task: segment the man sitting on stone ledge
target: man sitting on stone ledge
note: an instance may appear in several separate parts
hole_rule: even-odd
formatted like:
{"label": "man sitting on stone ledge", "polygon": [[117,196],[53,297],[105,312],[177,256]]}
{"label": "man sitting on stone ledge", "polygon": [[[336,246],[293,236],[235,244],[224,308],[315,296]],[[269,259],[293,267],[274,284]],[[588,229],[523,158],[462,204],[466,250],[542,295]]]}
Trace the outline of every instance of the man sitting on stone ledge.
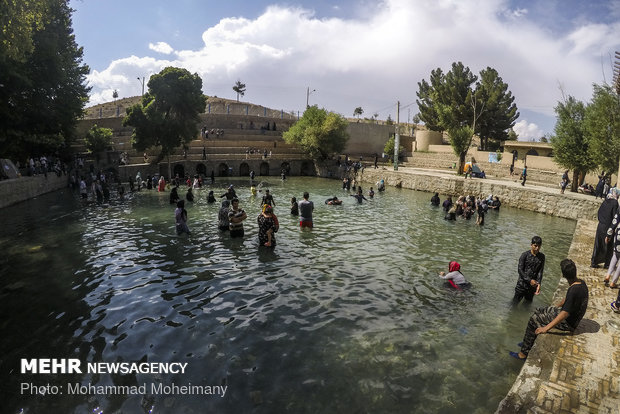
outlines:
{"label": "man sitting on stone ledge", "polygon": [[511,356],[520,360],[525,360],[536,339],[537,335],[547,333],[550,329],[555,328],[565,331],[574,331],[578,326],[586,311],[588,303],[588,289],[584,281],[577,278],[577,270],[574,262],[569,259],[564,259],[560,264],[562,276],[566,278],[569,285],[565,298],[557,306],[541,307],[536,310],[530,318],[525,333],[523,340],[519,345],[522,349],[518,352],[509,352]]}

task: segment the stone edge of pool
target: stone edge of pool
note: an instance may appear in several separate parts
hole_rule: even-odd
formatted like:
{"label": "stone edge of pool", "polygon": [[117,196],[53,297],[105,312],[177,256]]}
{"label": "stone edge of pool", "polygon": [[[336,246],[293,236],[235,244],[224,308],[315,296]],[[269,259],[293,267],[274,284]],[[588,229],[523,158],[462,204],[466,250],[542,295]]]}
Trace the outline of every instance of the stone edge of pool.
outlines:
{"label": "stone edge of pool", "polygon": [[[570,413],[617,412],[620,405],[619,381],[620,377],[620,316],[611,311],[610,304],[616,297],[617,291],[605,287],[602,282],[605,270],[589,268],[597,222],[597,212],[601,202],[588,195],[570,193],[560,194],[559,189],[533,185],[521,186],[518,180],[466,179],[442,171],[427,171],[411,168],[401,168],[398,172],[379,169],[365,169],[361,176],[361,181],[373,183],[384,178],[386,185],[429,192],[438,192],[443,195],[456,195],[471,194],[477,196],[497,195],[505,205],[570,219],[577,221],[568,256],[575,261],[578,269],[578,276],[586,281],[590,293],[588,310],[575,335],[567,336],[556,330],[539,337],[509,392],[500,403],[496,412],[501,414],[534,412],[539,413]],[[557,302],[564,297],[567,287],[565,280],[561,279],[555,292],[553,302]],[[506,349],[506,364],[521,363],[509,357]]]}

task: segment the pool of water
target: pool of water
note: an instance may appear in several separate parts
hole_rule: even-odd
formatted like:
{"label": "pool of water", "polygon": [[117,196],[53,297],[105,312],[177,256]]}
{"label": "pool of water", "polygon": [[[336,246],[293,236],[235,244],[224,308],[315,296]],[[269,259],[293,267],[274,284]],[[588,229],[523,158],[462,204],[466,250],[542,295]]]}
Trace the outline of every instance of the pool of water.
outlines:
{"label": "pool of water", "polygon": [[[541,235],[547,262],[542,294],[534,299],[534,306],[549,303],[559,281],[559,262],[566,257],[575,225],[572,221],[509,208],[489,212],[482,228],[471,221],[446,222],[440,209],[430,206],[428,193],[392,188],[359,206],[335,180],[293,177],[283,182],[275,178],[262,183],[273,192],[280,224],[275,251],[258,247],[256,219],[260,197],[251,198],[247,179],[217,180],[216,195],[222,194],[229,182],[234,182],[247,216],[244,239],[231,239],[217,231],[218,204],[206,204],[207,189],[195,191],[197,201],[187,206],[191,236],[175,236],[173,209],[166,194],[144,190],[107,206],[83,205],[68,191],[56,192],[1,210],[0,316],[0,371],[5,412],[128,413],[156,412],[305,413],[330,412],[353,413],[453,413],[494,411],[518,374],[521,364],[506,355],[520,341],[532,307],[511,308],[518,259],[534,234]],[[20,374],[20,358],[76,358],[86,362],[187,362],[185,374]],[[173,393],[138,395],[66,395],[67,383],[106,385],[177,384],[227,387],[224,397]],[[299,198],[307,190],[315,204],[314,230],[302,232],[288,208],[291,195]],[[455,259],[474,286],[468,291],[449,291],[436,275]],[[65,387],[62,395],[21,393],[21,383]],[[326,206],[323,201],[334,194],[345,200],[342,206]]]}

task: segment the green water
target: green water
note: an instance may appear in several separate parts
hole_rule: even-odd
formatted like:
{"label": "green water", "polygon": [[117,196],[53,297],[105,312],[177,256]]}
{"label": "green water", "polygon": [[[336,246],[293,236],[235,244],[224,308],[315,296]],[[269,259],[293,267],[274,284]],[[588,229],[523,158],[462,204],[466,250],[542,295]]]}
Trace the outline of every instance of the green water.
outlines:
{"label": "green water", "polygon": [[[359,206],[334,180],[295,177],[282,182],[274,178],[263,183],[274,193],[280,225],[275,251],[258,247],[256,219],[260,198],[250,198],[247,179],[234,181],[247,216],[244,239],[231,239],[217,231],[218,204],[206,204],[207,189],[195,191],[197,201],[187,206],[191,236],[175,236],[173,210],[166,194],[146,190],[104,207],[82,204],[70,191],[60,191],[1,210],[0,322],[3,412],[244,413],[450,413],[493,412],[522,367],[506,353],[516,349],[533,306],[549,304],[559,278],[559,262],[566,257],[575,225],[572,221],[509,208],[489,212],[482,228],[469,221],[446,222],[441,210],[429,205],[430,194],[392,188]],[[76,358],[83,362],[188,362],[185,374],[20,374],[20,358]],[[184,395],[34,395],[21,393],[21,383],[66,387],[68,383],[103,385],[173,384],[227,386],[226,396]],[[542,236],[547,262],[543,288],[532,307],[511,308],[518,259],[535,233]],[[315,204],[313,231],[301,231],[288,209],[290,196],[300,197],[307,190]],[[473,286],[469,291],[449,291],[436,275],[451,260],[458,260]],[[335,195],[345,200],[342,206],[327,206],[322,201]],[[229,181],[216,182],[216,195],[222,194]]]}

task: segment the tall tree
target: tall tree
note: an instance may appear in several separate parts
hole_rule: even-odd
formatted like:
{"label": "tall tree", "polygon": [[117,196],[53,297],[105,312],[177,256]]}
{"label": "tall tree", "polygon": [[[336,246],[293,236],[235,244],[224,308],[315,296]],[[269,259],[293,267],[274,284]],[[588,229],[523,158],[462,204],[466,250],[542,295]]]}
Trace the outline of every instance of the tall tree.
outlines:
{"label": "tall tree", "polygon": [[238,79],[232,89],[237,93],[237,101],[239,101],[239,96],[243,97],[245,93],[246,89],[246,85],[239,80]]}
{"label": "tall tree", "polygon": [[509,138],[509,132],[515,124],[516,120],[520,115],[514,102],[515,99],[512,94],[508,89],[508,85],[504,82],[495,69],[488,67],[480,72],[480,80],[476,84],[475,95],[478,102],[484,102],[484,108],[478,121],[478,131],[481,141],[481,146],[484,151],[488,149],[489,139],[498,143]]}
{"label": "tall tree", "polygon": [[595,85],[593,87],[593,97],[591,103],[587,106],[586,111],[584,125],[590,141],[590,147],[592,151],[592,157],[602,171],[616,173],[620,156],[620,98],[613,88],[608,85]]}
{"label": "tall tree", "polygon": [[480,81],[469,69],[460,62],[454,62],[450,71],[444,74],[440,68],[431,71],[430,83],[424,80],[418,83],[417,102],[420,111],[419,117],[429,129],[437,131],[456,130],[465,125],[469,125],[481,138],[482,145],[485,150],[489,139],[506,139],[508,135],[508,130],[512,127],[519,114],[510,91],[494,69],[488,68],[480,72]]}
{"label": "tall tree", "polygon": [[[77,46],[71,26],[71,11],[66,0],[43,0],[39,2],[29,0],[23,4],[34,7],[32,13],[42,20],[31,26],[31,32],[20,39],[26,45],[30,39],[32,47],[18,53],[3,46],[0,49],[0,71],[2,78],[0,85],[0,155],[21,158],[26,156],[54,152],[62,148],[68,148],[68,144],[74,137],[75,125],[88,98],[89,88],[85,86],[85,77],[89,71],[88,66],[82,64],[82,49]],[[2,29],[9,32],[16,30],[10,28],[17,23],[12,21]],[[38,14],[41,9],[45,10],[44,17]],[[6,7],[6,2],[2,2],[1,8]]]}
{"label": "tall tree", "polygon": [[576,192],[582,177],[588,172],[596,168],[596,164],[592,157],[590,149],[588,136],[585,132],[584,120],[586,111],[586,107],[583,102],[576,100],[574,97],[570,96],[562,102],[559,102],[555,108],[557,119],[555,130],[555,135],[551,139],[551,143],[553,147],[554,161],[565,168],[573,171],[573,179],[571,185],[571,191]]}
{"label": "tall tree", "polygon": [[357,116],[358,118],[359,119],[361,115],[362,115],[364,111],[363,111],[362,107],[356,107],[353,113],[353,116]]}
{"label": "tall tree", "polygon": [[[205,111],[206,99],[202,92],[202,80],[198,74],[192,74],[185,69],[173,67],[167,67],[157,74],[150,77],[148,84],[148,92],[143,96],[141,104],[137,104],[127,109],[127,114],[123,121],[123,125],[133,126],[132,145],[140,152],[152,147],[160,147],[159,160],[172,154],[175,148],[188,143],[197,136],[198,132],[199,115]],[[170,176],[170,162],[168,174]]]}
{"label": "tall tree", "polygon": [[348,134],[346,131],[348,123],[342,116],[319,108],[315,105],[307,108],[302,117],[287,131],[283,133],[283,137],[286,142],[291,144],[298,145],[314,159],[321,160],[329,158],[332,154],[341,152],[344,148],[348,139]]}

